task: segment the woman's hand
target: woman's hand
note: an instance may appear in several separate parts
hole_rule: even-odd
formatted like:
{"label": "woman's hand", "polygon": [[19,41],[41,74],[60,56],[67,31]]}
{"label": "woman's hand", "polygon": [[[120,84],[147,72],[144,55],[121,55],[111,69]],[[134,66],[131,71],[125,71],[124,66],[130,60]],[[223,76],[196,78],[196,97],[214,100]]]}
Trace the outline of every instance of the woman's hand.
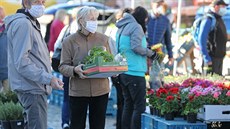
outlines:
{"label": "woman's hand", "polygon": [[81,64],[75,67],[74,68],[74,72],[78,74],[79,76],[79,78],[83,79],[88,78],[84,75],[84,71],[82,70],[82,66],[84,66],[84,64]]}

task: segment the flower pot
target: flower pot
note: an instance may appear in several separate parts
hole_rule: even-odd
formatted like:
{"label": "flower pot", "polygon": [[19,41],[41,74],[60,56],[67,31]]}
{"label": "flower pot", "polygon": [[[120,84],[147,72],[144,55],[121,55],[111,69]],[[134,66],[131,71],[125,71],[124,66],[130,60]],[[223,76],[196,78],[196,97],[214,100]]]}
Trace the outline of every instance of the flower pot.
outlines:
{"label": "flower pot", "polygon": [[157,109],[155,108],[150,106],[150,114],[153,115],[157,115]]}
{"label": "flower pot", "polygon": [[183,120],[187,120],[187,115],[183,115]]}
{"label": "flower pot", "polygon": [[1,123],[2,129],[11,129],[10,122],[8,121],[3,120],[5,121],[3,121],[2,119]]}
{"label": "flower pot", "polygon": [[174,120],[174,115],[171,111],[171,113],[165,113],[164,116],[165,120]]}
{"label": "flower pot", "polygon": [[12,120],[10,121],[11,129],[24,129],[24,121],[22,120]]}
{"label": "flower pot", "polygon": [[190,123],[196,123],[197,117],[197,113],[188,113],[187,118],[187,122]]}

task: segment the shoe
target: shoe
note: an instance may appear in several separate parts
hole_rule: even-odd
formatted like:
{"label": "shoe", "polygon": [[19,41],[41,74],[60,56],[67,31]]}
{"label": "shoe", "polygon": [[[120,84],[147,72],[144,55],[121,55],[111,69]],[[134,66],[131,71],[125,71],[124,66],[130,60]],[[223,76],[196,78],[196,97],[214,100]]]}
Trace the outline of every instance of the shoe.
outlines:
{"label": "shoe", "polygon": [[63,129],[69,129],[69,126],[66,122],[63,126]]}

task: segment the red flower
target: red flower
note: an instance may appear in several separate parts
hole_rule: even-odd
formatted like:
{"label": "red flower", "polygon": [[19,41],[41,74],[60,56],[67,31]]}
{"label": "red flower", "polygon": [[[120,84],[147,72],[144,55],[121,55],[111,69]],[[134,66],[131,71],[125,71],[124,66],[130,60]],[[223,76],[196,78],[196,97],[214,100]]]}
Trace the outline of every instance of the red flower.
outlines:
{"label": "red flower", "polygon": [[154,94],[154,90],[153,89],[149,89],[147,92],[148,95],[153,95]]}
{"label": "red flower", "polygon": [[162,88],[161,90],[160,88],[160,93],[165,94],[169,93],[168,92],[166,89]]}
{"label": "red flower", "polygon": [[178,94],[179,90],[179,88],[175,87],[171,88],[170,87],[169,92],[171,92],[173,94]]}
{"label": "red flower", "polygon": [[166,102],[167,100],[168,102],[174,100],[174,96],[167,96],[166,98]]}
{"label": "red flower", "polygon": [[193,101],[194,97],[193,95],[189,95],[188,99],[189,97],[189,101]]}
{"label": "red flower", "polygon": [[158,95],[156,96],[161,96],[161,94],[167,94],[169,92],[164,88],[160,88],[158,89],[156,94]]}

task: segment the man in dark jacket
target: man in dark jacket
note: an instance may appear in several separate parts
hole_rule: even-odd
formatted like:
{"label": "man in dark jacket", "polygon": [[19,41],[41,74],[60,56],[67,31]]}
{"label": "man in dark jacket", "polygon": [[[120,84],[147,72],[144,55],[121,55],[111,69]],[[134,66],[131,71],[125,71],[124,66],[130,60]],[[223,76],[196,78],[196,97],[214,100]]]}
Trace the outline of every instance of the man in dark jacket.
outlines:
{"label": "man in dark jacket", "polygon": [[201,23],[200,28],[200,32],[198,36],[198,43],[202,53],[203,54],[204,66],[209,66],[207,67],[203,67],[206,72],[205,68],[206,69],[208,69],[207,73],[208,72],[212,73],[211,74],[215,73],[221,75],[222,75],[222,72],[223,60],[226,53],[226,49],[227,35],[226,28],[224,23],[221,17],[225,15],[227,10],[226,9],[227,4],[223,1],[225,0],[213,0],[212,4],[211,2],[211,7],[208,13],[212,15],[216,18],[216,22],[215,27],[212,31],[211,29],[212,19],[210,18],[205,18]]}
{"label": "man in dark jacket", "polygon": [[165,11],[163,6],[164,4],[164,0],[152,0],[151,4],[152,10],[152,12],[149,16],[149,21],[147,25],[147,29],[148,45],[150,47],[158,43],[163,43],[166,48],[168,55],[169,61],[169,65],[172,65],[173,61],[172,45],[171,40],[171,24],[169,20],[165,14],[164,16],[164,11]]}

